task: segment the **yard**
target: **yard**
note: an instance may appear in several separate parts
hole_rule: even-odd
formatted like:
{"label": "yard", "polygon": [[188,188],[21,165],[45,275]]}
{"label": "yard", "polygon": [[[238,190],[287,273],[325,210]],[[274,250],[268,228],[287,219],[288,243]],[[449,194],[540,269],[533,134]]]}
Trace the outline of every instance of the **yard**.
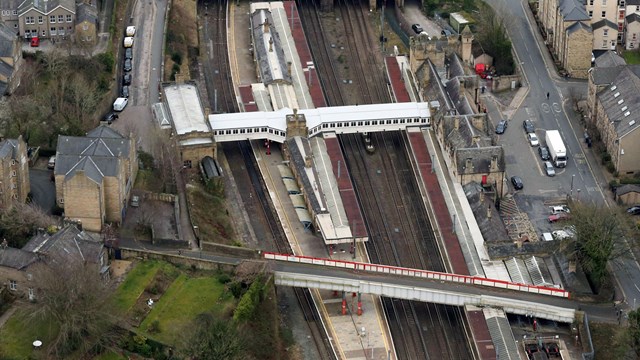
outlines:
{"label": "yard", "polygon": [[640,51],[638,50],[623,51],[622,55],[628,65],[633,65],[640,64]]}
{"label": "yard", "polygon": [[45,343],[50,339],[52,334],[56,331],[48,321],[40,321],[29,318],[29,312],[25,309],[18,309],[0,330],[0,359],[21,359],[30,358],[36,355],[36,351],[33,348],[33,342],[39,340]]}

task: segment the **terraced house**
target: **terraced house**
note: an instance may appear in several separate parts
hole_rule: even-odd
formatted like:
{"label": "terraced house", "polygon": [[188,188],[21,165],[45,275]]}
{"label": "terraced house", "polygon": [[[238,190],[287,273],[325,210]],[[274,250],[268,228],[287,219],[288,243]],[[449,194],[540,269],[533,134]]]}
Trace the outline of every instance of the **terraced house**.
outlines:
{"label": "terraced house", "polygon": [[102,125],[87,133],[87,137],[59,136],[58,140],[54,173],[56,185],[56,199],[58,206],[64,208],[65,216],[70,219],[80,221],[84,229],[91,231],[100,231],[106,222],[121,223],[124,217],[130,195],[138,169],[137,154],[133,137],[125,137],[106,125]]}
{"label": "terraced house", "polygon": [[28,157],[28,152],[27,145],[20,136],[18,139],[7,139],[0,142],[0,207],[5,207],[9,206],[14,202],[25,202],[27,198],[30,188]]}
{"label": "terraced house", "polygon": [[24,38],[36,37],[53,39],[65,37],[73,33],[76,15],[76,5],[75,0],[25,0],[17,7],[19,32]]}

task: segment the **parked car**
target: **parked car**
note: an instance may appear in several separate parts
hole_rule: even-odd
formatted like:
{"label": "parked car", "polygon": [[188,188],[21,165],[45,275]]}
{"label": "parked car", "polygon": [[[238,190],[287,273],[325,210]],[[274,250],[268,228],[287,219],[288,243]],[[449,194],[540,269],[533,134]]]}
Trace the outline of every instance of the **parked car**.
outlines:
{"label": "parked car", "polygon": [[570,219],[570,215],[567,213],[559,213],[557,214],[549,215],[548,220],[550,223],[554,223],[558,221],[562,221]]}
{"label": "parked car", "polygon": [[140,201],[140,200],[139,196],[135,195],[131,197],[131,206],[134,207],[139,207]]}
{"label": "parked car", "polygon": [[631,207],[627,209],[627,213],[631,214],[632,215],[640,215],[640,206],[636,205],[636,206]]}
{"label": "parked car", "polygon": [[522,179],[518,176],[512,176],[511,178],[511,182],[516,190],[524,189],[523,188],[524,185]]}
{"label": "parked car", "polygon": [[546,174],[551,177],[555,176],[555,169],[553,165],[550,161],[545,161],[544,164]]}
{"label": "parked car", "polygon": [[38,37],[36,36],[35,36],[31,38],[30,42],[30,46],[33,47],[39,47],[40,41]]}
{"label": "parked car", "polygon": [[566,213],[570,213],[570,209],[568,206],[564,205],[561,205],[557,206],[550,206],[551,214]]}
{"label": "parked car", "polygon": [[123,77],[123,85],[131,85],[132,77],[133,76],[129,73],[130,74],[124,74]]}
{"label": "parked car", "polygon": [[56,160],[56,156],[51,156],[49,159],[47,166],[48,169],[54,169],[55,167]]}
{"label": "parked car", "polygon": [[109,112],[103,119],[103,120],[108,122],[110,123],[118,119],[118,114],[117,114],[113,112]]}
{"label": "parked car", "polygon": [[441,35],[444,36],[448,36],[452,35],[452,32],[449,30],[445,29],[441,31]]}
{"label": "parked car", "polygon": [[129,98],[129,86],[126,86],[126,85],[121,88],[121,97]]}
{"label": "parked car", "polygon": [[123,70],[126,72],[130,72],[132,69],[132,60],[130,59],[125,59],[123,67]]}
{"label": "parked car", "polygon": [[548,148],[545,146],[540,146],[538,149],[539,154],[542,160],[545,161],[549,160],[550,158],[550,154]]}
{"label": "parked car", "polygon": [[570,238],[573,238],[575,235],[571,230],[567,229],[564,229],[560,230],[556,230],[552,232],[552,235],[554,239],[558,240],[562,240]]}
{"label": "parked car", "polygon": [[528,140],[531,146],[539,146],[539,141],[537,135],[534,133],[529,133],[527,134]]}
{"label": "parked car", "polygon": [[523,121],[523,127],[526,133],[534,133],[535,131],[535,127],[532,121],[528,119]]}
{"label": "parked car", "polygon": [[420,24],[413,24],[412,27],[413,31],[417,34],[419,34],[423,32],[424,31]]}
{"label": "parked car", "polygon": [[496,134],[504,134],[505,130],[506,131],[508,124],[509,123],[505,120],[501,120],[496,127],[496,131],[495,129]]}
{"label": "parked car", "polygon": [[126,48],[125,51],[125,59],[132,59],[133,53],[133,52],[132,48]]}

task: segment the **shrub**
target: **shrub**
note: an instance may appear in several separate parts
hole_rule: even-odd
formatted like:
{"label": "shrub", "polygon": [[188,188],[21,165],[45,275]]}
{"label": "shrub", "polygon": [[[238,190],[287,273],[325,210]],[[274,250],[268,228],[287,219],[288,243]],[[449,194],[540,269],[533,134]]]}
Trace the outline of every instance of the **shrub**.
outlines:
{"label": "shrub", "polygon": [[243,290],[242,284],[241,283],[237,281],[233,281],[228,284],[228,287],[229,291],[233,294],[234,298],[238,299],[242,296]]}
{"label": "shrub", "polygon": [[230,282],[231,281],[231,277],[226,273],[220,273],[222,274],[218,274],[217,279],[221,284],[226,284]]}
{"label": "shrub", "polygon": [[175,63],[181,65],[182,63],[182,55],[178,52],[174,52],[171,56],[171,60]]}
{"label": "shrub", "polygon": [[155,319],[157,320],[152,321],[149,325],[147,329],[148,332],[152,334],[156,334],[161,332],[161,330],[159,320]]}

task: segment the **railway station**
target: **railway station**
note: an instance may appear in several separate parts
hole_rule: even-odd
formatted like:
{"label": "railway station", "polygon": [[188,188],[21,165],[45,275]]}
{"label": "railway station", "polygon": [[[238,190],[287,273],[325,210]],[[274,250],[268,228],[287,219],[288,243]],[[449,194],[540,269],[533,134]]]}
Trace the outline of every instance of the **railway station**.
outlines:
{"label": "railway station", "polygon": [[[352,180],[345,151],[338,137],[359,134],[363,144],[370,143],[370,134],[403,131],[421,197],[427,204],[427,210],[433,231],[441,244],[445,259],[444,270],[451,273],[491,278],[538,286],[558,286],[557,275],[548,272],[541,259],[520,260],[514,258],[505,263],[490,261],[483,244],[480,226],[476,221],[462,186],[448,178],[455,165],[437,149],[433,113],[448,107],[449,124],[457,124],[448,131],[466,132],[461,138],[470,137],[474,146],[480,143],[472,127],[479,120],[461,111],[461,98],[455,103],[439,96],[423,100],[406,55],[389,56],[384,59],[386,76],[389,80],[388,91],[395,102],[386,104],[369,104],[327,107],[294,2],[251,3],[249,14],[234,14],[234,26],[249,25],[251,43],[237,46],[250,46],[253,62],[235,60],[242,71],[255,72],[258,82],[247,84],[234,77],[238,105],[244,112],[211,114],[199,102],[197,89],[181,84],[165,86],[165,117],[170,117],[184,150],[182,162],[189,167],[215,156],[215,143],[249,140],[267,188],[295,254],[367,262],[373,261],[363,250],[370,237]],[[362,348],[360,332],[354,326],[368,329],[367,341],[373,342],[371,349],[384,359],[394,351],[388,325],[383,325],[382,305],[377,297],[344,291],[340,294],[317,290],[320,310],[328,321],[327,330],[342,358],[358,358],[355,354]],[[509,349],[515,347],[512,336],[494,330],[507,317],[503,311],[489,312],[468,307],[464,310],[471,319],[474,347],[479,350],[487,340],[500,341]],[[450,86],[445,87],[432,65],[424,68],[439,80],[439,94],[449,94],[464,85],[455,78],[458,65],[454,61],[450,66]],[[495,358],[497,351],[484,348],[482,358]],[[376,151],[374,145],[360,148],[363,154]],[[496,167],[498,157],[493,156],[486,164]],[[474,159],[464,159],[471,169]]]}

